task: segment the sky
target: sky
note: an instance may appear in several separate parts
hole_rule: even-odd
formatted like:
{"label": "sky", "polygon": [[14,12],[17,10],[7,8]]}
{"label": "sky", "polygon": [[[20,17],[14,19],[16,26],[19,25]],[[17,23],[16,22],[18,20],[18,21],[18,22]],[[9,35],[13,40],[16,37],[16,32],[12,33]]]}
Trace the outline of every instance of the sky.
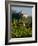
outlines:
{"label": "sky", "polygon": [[15,7],[12,6],[11,9],[13,12],[15,9],[17,13],[21,11],[25,14],[26,13],[30,15],[32,15],[32,7],[17,7],[13,6]]}

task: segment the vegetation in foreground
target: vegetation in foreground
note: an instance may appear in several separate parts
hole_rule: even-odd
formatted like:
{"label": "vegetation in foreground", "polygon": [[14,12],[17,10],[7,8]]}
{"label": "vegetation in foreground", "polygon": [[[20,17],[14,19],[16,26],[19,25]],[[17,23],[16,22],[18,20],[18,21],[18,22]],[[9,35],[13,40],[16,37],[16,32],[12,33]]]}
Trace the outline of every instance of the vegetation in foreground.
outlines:
{"label": "vegetation in foreground", "polygon": [[22,15],[24,14],[18,13],[13,13],[12,16],[11,21],[12,19],[11,24],[11,33],[10,33],[12,38],[19,38],[28,37],[32,37],[32,16],[28,16],[27,18]]}

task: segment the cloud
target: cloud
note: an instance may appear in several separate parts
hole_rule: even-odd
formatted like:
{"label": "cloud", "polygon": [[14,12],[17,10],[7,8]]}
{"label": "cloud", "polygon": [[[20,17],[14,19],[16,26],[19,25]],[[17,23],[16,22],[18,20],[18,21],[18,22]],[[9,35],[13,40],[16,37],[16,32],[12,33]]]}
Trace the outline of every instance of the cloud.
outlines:
{"label": "cloud", "polygon": [[16,6],[13,7],[12,5],[11,9],[12,11],[16,11],[17,13],[21,11],[25,14],[26,13],[32,15],[32,7],[14,7]]}

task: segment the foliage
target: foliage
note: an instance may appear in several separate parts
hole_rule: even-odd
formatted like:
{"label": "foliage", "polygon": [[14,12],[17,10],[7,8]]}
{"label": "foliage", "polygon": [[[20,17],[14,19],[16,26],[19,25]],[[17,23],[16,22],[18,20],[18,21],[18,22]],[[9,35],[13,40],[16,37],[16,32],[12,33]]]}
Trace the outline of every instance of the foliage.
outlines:
{"label": "foliage", "polygon": [[22,16],[24,15],[20,13],[13,13],[12,16],[11,29],[11,37],[14,38],[18,38],[27,37],[31,37],[32,35],[32,16],[28,16],[27,18]]}

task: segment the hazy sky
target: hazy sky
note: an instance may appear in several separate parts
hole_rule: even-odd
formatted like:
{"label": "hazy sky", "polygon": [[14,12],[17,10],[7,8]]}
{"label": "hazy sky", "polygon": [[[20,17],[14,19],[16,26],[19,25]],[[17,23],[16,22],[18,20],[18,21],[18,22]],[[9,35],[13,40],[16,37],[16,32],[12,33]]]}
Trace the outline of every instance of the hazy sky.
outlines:
{"label": "hazy sky", "polygon": [[17,7],[13,6],[15,7],[12,6],[11,8],[12,12],[14,10],[16,10],[17,13],[21,11],[24,13],[26,13],[30,15],[32,15],[32,7]]}

